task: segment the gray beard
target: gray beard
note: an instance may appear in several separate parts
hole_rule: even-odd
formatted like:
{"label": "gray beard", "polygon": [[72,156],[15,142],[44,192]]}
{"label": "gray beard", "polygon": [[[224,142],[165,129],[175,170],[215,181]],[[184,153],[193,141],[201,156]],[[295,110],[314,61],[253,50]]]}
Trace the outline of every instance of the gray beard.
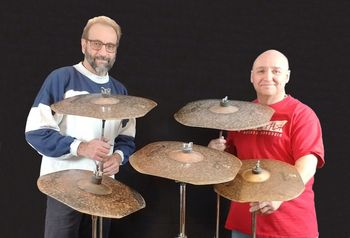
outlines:
{"label": "gray beard", "polygon": [[[101,76],[105,76],[109,70],[113,67],[115,61],[115,57],[114,59],[109,59],[102,57],[95,57],[95,58],[90,55],[91,54],[86,53],[85,56],[85,57],[87,61],[95,71],[96,71],[97,75]],[[99,58],[107,60],[108,63],[104,65],[97,65],[95,61],[95,59],[101,59]]]}
{"label": "gray beard", "polygon": [[108,67],[108,65],[104,66],[105,65],[96,66],[98,65],[92,65],[92,67],[93,67],[97,74],[97,75],[102,76],[106,75],[108,71],[109,71],[111,67]]}

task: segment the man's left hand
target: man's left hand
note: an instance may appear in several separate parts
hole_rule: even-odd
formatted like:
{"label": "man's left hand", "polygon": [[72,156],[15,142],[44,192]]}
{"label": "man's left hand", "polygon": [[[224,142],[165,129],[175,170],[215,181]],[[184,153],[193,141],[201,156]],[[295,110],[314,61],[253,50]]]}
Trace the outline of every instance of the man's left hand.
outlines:
{"label": "man's left hand", "polygon": [[250,212],[254,212],[255,211],[261,214],[266,215],[270,214],[274,212],[281,206],[282,202],[283,201],[270,201],[266,202],[254,202],[250,203],[250,207],[251,206],[249,210]]}
{"label": "man's left hand", "polygon": [[122,160],[121,156],[117,153],[116,153],[109,156],[105,157],[103,164],[103,171],[104,175],[111,176],[118,173],[119,171],[119,167]]}

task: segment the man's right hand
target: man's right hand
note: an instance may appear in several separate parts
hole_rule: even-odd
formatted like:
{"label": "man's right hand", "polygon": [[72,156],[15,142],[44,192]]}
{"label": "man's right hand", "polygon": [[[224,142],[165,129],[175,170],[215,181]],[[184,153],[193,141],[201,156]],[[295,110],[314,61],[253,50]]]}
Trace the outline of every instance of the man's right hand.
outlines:
{"label": "man's right hand", "polygon": [[103,161],[108,155],[110,151],[110,145],[106,142],[102,140],[96,139],[94,139],[88,142],[81,142],[78,148],[77,152],[78,156],[87,157],[91,159],[99,161]]}
{"label": "man's right hand", "polygon": [[221,138],[211,140],[208,145],[209,148],[218,149],[216,150],[224,151],[226,148],[226,139],[225,141],[224,137],[219,137]]}

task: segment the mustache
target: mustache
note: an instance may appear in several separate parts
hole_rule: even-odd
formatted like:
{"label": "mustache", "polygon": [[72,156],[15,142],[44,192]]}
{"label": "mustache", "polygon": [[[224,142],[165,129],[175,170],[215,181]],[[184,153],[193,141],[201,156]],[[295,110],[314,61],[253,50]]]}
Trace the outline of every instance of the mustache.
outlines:
{"label": "mustache", "polygon": [[95,59],[100,60],[105,60],[109,62],[111,59],[107,57],[101,56],[96,56]]}

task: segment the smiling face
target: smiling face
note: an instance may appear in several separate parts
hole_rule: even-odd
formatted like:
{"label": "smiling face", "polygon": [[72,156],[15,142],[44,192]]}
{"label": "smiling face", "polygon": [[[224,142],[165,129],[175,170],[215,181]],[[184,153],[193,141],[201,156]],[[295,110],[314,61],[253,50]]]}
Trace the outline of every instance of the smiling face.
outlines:
{"label": "smiling face", "polygon": [[257,57],[253,65],[251,73],[251,81],[256,91],[259,102],[263,104],[272,104],[280,101],[284,98],[285,94],[285,85],[289,79],[290,72],[287,58],[281,53],[275,50],[268,50]]}
{"label": "smiling face", "polygon": [[[117,39],[118,41],[117,35],[114,29],[110,26],[103,24],[98,23],[91,26],[89,30],[87,39],[81,39],[82,50],[85,56],[83,64],[89,71],[95,74],[100,76],[104,76],[112,67],[115,61],[116,56],[116,52],[111,52],[106,50],[106,44],[113,45],[117,45]],[[97,41],[98,41],[104,44],[101,48],[97,50],[96,46],[92,45]]]}

